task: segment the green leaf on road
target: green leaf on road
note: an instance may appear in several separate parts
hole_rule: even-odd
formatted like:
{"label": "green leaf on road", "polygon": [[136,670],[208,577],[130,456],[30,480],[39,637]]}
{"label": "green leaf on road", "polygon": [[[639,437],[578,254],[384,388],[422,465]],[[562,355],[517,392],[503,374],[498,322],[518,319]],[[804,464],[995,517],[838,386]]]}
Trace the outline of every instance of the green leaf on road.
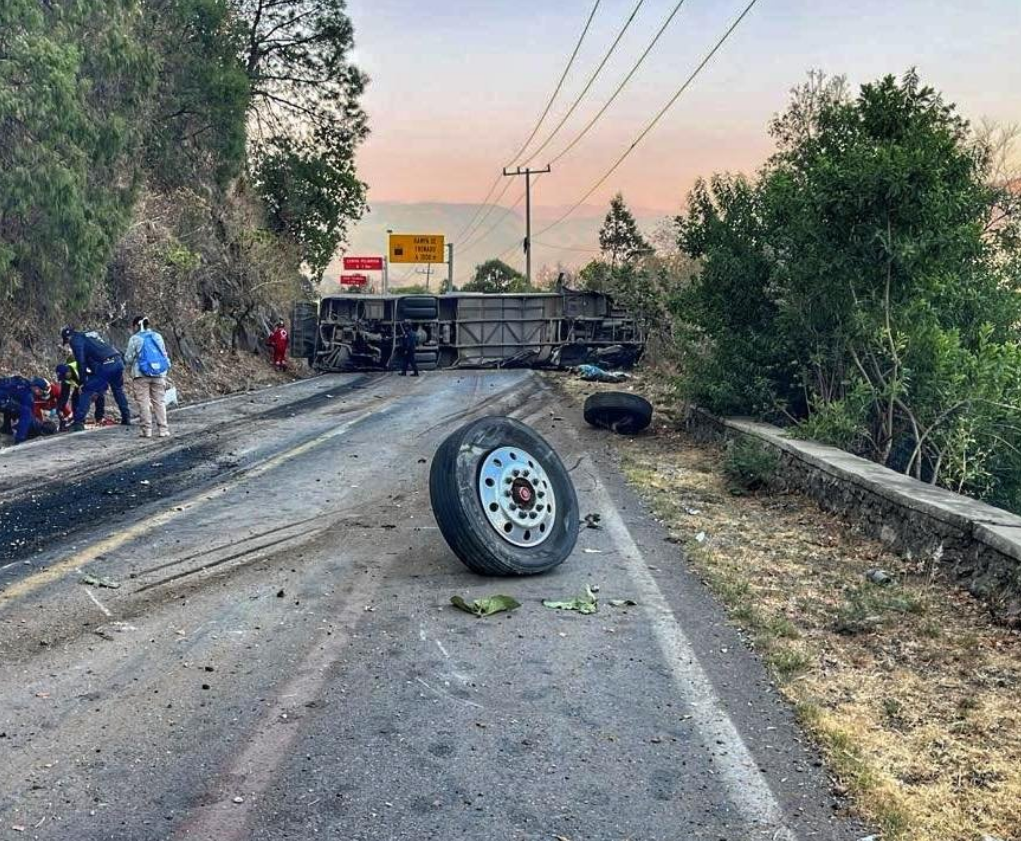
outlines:
{"label": "green leaf on road", "polygon": [[82,577],[80,583],[84,585],[113,589],[120,589],[120,583],[110,578],[104,577],[98,577],[87,574]]}
{"label": "green leaf on road", "polygon": [[451,596],[451,604],[461,610],[479,617],[487,616],[504,611],[511,611],[520,607],[520,603],[510,596],[500,594],[473,600],[471,603],[466,602],[460,595]]}
{"label": "green leaf on road", "polygon": [[543,605],[548,608],[553,609],[576,611],[584,615],[595,614],[598,609],[598,600],[596,595],[590,586],[586,586],[585,594],[570,600],[561,601],[549,600],[543,600]]}

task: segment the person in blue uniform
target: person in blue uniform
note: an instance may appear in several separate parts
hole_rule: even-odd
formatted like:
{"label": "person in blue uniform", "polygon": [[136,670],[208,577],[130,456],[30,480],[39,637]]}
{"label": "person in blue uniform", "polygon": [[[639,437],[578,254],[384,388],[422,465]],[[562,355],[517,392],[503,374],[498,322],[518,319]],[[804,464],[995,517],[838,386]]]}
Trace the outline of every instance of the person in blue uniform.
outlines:
{"label": "person in blue uniform", "polygon": [[48,383],[40,378],[32,380],[17,376],[0,379],[0,412],[2,416],[0,431],[6,434],[13,434],[15,443],[19,444],[30,438],[55,431],[55,425],[36,421],[34,410],[36,400],[41,398]]}
{"label": "person in blue uniform", "polygon": [[88,371],[74,415],[71,431],[84,431],[84,418],[95,395],[105,394],[108,387],[111,391],[121,413],[121,424],[129,425],[131,413],[124,387],[124,361],[120,352],[101,338],[95,331],[76,331],[66,326],[61,333],[62,342],[70,348],[75,360],[78,372]]}
{"label": "person in blue uniform", "polygon": [[[55,371],[57,379],[61,386],[61,395],[58,407],[58,414],[61,419],[61,430],[65,428],[64,418],[67,413],[68,404],[70,404],[70,416],[73,420],[73,413],[77,410],[81,397],[83,379],[78,372],[77,364],[71,356],[68,362],[57,365]],[[105,394],[96,394],[95,399],[95,409],[94,418],[97,424],[102,423],[105,417]],[[83,416],[88,414],[88,405],[84,409]]]}
{"label": "person in blue uniform", "polygon": [[412,376],[419,377],[419,371],[416,358],[416,354],[419,337],[417,331],[409,320],[405,320],[402,325],[403,332],[401,336],[402,364],[400,375],[406,377],[409,366],[412,368]]}

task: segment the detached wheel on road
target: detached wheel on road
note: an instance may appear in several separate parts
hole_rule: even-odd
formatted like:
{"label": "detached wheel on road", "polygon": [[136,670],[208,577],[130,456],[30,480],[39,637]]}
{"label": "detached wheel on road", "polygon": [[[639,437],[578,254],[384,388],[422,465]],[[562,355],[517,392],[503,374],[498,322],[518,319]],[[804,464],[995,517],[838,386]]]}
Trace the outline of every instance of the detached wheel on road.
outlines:
{"label": "detached wheel on road", "polygon": [[448,436],[434,456],[430,472],[430,495],[434,515],[443,536],[459,559],[475,573],[487,575],[527,575],[545,572],[562,563],[575,548],[579,527],[578,502],[571,478],[556,452],[539,434],[526,425],[509,417],[491,416],[470,423]]}
{"label": "detached wheel on road", "polygon": [[649,426],[653,413],[653,407],[648,401],[637,395],[624,392],[607,391],[594,394],[586,399],[583,410],[584,419],[591,425],[624,434],[634,434]]}

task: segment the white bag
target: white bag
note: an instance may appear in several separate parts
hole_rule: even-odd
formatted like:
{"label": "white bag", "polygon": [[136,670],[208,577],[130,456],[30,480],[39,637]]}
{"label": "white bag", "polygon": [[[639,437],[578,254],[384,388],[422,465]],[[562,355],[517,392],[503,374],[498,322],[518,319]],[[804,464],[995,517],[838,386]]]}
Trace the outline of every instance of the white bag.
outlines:
{"label": "white bag", "polygon": [[164,396],[164,405],[168,407],[178,403],[178,395],[176,387],[172,383],[168,383]]}

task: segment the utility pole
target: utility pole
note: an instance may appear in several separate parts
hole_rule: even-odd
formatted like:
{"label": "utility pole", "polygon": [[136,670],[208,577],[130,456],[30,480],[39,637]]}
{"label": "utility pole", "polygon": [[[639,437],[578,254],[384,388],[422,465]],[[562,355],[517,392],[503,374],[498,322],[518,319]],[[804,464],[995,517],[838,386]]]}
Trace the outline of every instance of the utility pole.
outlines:
{"label": "utility pole", "polygon": [[551,172],[551,168],[548,164],[544,169],[534,169],[517,167],[512,172],[505,167],[503,171],[503,176],[512,177],[524,175],[526,179],[526,232],[524,242],[524,248],[526,259],[526,280],[530,287],[532,282],[531,261],[531,212],[530,183],[532,174],[546,174]]}
{"label": "utility pole", "polygon": [[426,265],[426,270],[419,269],[415,269],[415,274],[422,275],[420,274],[425,274],[426,278],[425,288],[426,286],[426,292],[430,292],[430,287],[431,269],[432,263]]}
{"label": "utility pole", "polygon": [[454,276],[453,272],[454,260],[454,244],[452,242],[447,243],[448,259],[447,286],[446,293],[452,293],[454,288],[453,281]]}
{"label": "utility pole", "polygon": [[389,264],[390,242],[390,237],[393,233],[393,229],[387,229],[387,244],[383,259],[383,278],[382,282],[383,286],[383,294],[388,294],[389,290]]}

